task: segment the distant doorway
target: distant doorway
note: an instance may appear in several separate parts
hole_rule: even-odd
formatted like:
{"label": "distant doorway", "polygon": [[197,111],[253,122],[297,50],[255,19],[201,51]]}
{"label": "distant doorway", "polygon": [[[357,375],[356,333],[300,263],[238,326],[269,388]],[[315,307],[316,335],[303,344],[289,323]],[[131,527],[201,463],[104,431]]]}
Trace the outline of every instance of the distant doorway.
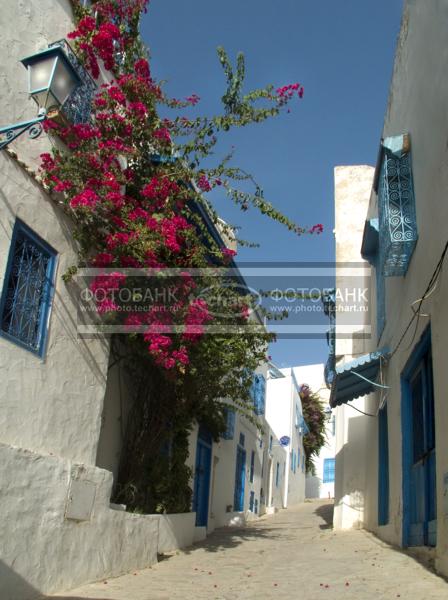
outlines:
{"label": "distant doorway", "polygon": [[245,480],[246,456],[246,452],[244,448],[239,444],[237,447],[236,467],[235,476],[234,503],[234,511],[240,512],[244,510],[244,502]]}
{"label": "distant doorway", "polygon": [[402,376],[402,417],[403,439],[403,545],[408,546],[435,546],[437,542],[436,497],[436,456],[433,378],[431,343],[431,335],[429,327],[415,348]]}
{"label": "distant doorway", "polygon": [[207,526],[208,520],[209,501],[210,493],[210,477],[212,449],[212,438],[210,433],[204,428],[200,426],[198,434],[195,469],[193,504],[193,511],[196,512],[196,526],[201,527]]}

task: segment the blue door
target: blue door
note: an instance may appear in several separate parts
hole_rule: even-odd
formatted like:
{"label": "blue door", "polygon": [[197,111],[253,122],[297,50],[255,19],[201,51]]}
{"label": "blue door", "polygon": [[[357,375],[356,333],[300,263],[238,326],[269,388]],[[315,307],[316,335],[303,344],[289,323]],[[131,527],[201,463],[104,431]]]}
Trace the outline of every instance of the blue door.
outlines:
{"label": "blue door", "polygon": [[379,411],[378,418],[378,435],[379,457],[378,490],[378,525],[386,525],[389,521],[389,456],[388,433],[388,425],[387,404]]}
{"label": "blue door", "polygon": [[208,518],[210,479],[212,447],[212,438],[208,431],[200,427],[198,435],[194,483],[193,510],[196,514],[196,526],[207,526]]}
{"label": "blue door", "polygon": [[236,467],[235,478],[234,501],[234,511],[240,512],[244,510],[244,497],[245,479],[246,457],[246,452],[242,446],[238,445],[237,448]]}
{"label": "blue door", "polygon": [[411,366],[407,368],[405,383],[403,427],[404,440],[404,479],[404,545],[413,546],[435,546],[437,541],[436,492],[436,457],[432,358],[429,332],[427,332],[415,350]]}

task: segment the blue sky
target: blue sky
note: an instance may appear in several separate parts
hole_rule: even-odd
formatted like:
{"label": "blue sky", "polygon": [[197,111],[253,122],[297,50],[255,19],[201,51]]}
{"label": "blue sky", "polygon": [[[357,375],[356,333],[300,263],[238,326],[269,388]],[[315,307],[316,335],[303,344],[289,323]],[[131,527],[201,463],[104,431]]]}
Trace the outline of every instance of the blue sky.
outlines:
{"label": "blue sky", "polygon": [[[215,203],[219,212],[228,222],[242,226],[241,237],[262,243],[259,249],[241,249],[237,257],[242,261],[334,261],[334,243],[333,170],[336,165],[375,163],[380,138],[402,9],[402,0],[225,0],[151,0],[150,8],[142,23],[142,35],[151,51],[151,66],[154,78],[166,80],[165,90],[172,96],[182,98],[194,93],[200,95],[199,113],[213,114],[218,111],[225,81],[216,53],[216,47],[222,44],[233,60],[239,50],[245,53],[248,89],[271,83],[277,86],[300,81],[305,87],[304,99],[291,104],[291,111],[269,122],[229,133],[220,146],[224,151],[235,145],[235,164],[251,172],[262,187],[266,198],[301,226],[324,223],[323,235],[298,237],[253,210],[243,213],[231,205],[228,199],[218,197]],[[270,348],[273,359],[280,367],[326,361],[326,343],[322,340],[280,340]]]}

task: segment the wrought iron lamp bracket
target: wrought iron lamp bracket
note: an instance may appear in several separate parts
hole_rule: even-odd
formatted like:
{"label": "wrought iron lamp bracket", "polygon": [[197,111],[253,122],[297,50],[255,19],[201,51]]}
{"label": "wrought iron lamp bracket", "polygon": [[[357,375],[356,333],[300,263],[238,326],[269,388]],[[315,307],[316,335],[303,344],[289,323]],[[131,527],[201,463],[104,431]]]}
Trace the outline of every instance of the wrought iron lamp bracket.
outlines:
{"label": "wrought iron lamp bracket", "polygon": [[40,114],[36,119],[21,122],[0,128],[0,150],[4,149],[9,144],[23,134],[27,132],[30,139],[35,139],[39,137],[43,131],[42,122],[47,118],[47,114]]}

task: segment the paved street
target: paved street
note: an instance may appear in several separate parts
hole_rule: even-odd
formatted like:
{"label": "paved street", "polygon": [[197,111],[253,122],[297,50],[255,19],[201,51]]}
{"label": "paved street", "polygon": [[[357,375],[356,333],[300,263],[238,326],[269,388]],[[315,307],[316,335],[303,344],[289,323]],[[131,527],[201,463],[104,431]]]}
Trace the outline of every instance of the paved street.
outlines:
{"label": "paved street", "polygon": [[217,531],[203,543],[164,559],[152,568],[83,587],[55,598],[102,600],[203,600],[284,599],[317,600],[377,600],[398,598],[418,600],[448,599],[448,584],[405,554],[392,549],[365,531],[333,532],[330,525],[332,508],[328,502],[313,502],[267,517],[245,529],[227,529]]}

